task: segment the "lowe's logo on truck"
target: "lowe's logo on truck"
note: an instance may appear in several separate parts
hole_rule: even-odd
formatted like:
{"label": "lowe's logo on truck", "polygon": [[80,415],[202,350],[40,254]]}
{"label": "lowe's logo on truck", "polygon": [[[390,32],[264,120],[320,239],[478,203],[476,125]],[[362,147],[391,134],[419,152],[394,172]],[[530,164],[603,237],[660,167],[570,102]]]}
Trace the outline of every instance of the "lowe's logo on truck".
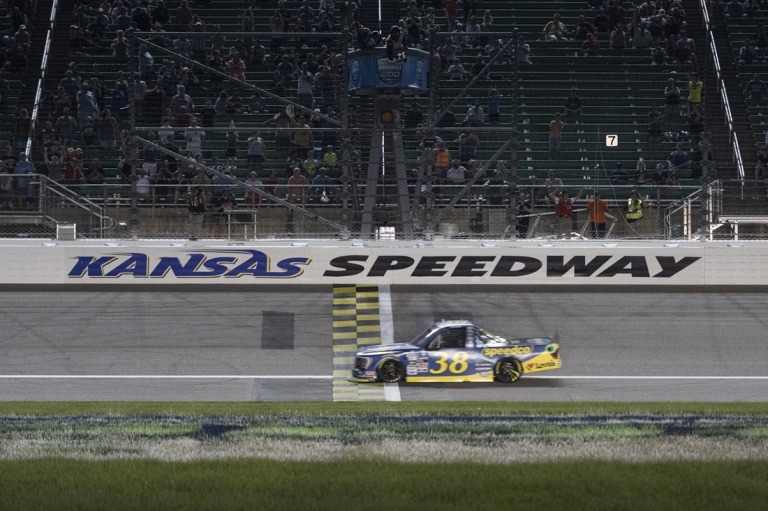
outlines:
{"label": "lowe's logo on truck", "polygon": [[170,273],[179,278],[202,278],[250,276],[260,278],[292,278],[301,275],[304,270],[300,265],[308,265],[312,259],[301,257],[283,259],[276,263],[276,269],[272,268],[269,256],[257,250],[225,250],[212,253],[190,253],[184,262],[177,257],[160,257],[158,262],[150,269],[150,258],[144,253],[131,253],[102,256],[78,256],[75,264],[67,276],[71,278],[93,277],[116,278],[123,276],[162,278]]}

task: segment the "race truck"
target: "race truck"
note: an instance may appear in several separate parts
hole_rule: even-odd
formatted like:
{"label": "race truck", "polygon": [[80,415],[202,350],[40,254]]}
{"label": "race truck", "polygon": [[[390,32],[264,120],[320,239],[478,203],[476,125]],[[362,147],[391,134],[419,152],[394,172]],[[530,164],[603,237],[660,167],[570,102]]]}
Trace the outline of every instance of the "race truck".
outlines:
{"label": "race truck", "polygon": [[559,351],[559,344],[546,337],[507,339],[491,334],[468,321],[442,321],[434,324],[407,343],[371,346],[357,351],[351,380],[361,383],[382,382],[386,383],[405,382],[492,382],[515,383],[524,374],[560,368],[562,364]]}

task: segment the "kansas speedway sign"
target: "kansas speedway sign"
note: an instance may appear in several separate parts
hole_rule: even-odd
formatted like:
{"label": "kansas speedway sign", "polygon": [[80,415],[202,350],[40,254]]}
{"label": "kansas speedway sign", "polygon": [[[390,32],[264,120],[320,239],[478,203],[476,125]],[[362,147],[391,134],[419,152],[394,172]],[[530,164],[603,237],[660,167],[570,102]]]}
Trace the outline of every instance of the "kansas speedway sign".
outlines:
{"label": "kansas speedway sign", "polygon": [[184,284],[236,284],[240,285],[281,284],[322,284],[345,283],[398,284],[564,285],[612,285],[630,283],[634,285],[703,285],[708,271],[714,267],[705,248],[606,248],[602,246],[547,248],[530,247],[484,248],[464,246],[419,248],[314,246],[166,247],[133,245],[122,247],[88,246],[73,244],[53,247],[31,246],[1,246],[0,284],[116,284],[141,285]]}

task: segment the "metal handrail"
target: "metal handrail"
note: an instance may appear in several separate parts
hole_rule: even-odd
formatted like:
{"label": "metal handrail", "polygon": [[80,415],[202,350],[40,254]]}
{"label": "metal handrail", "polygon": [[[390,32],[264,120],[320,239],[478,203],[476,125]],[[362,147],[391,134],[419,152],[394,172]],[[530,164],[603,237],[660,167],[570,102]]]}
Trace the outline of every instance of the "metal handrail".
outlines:
{"label": "metal handrail", "polygon": [[39,112],[39,105],[42,98],[43,90],[45,86],[45,82],[52,41],[52,35],[55,28],[57,12],[58,12],[58,0],[54,0],[52,5],[45,45],[41,63],[41,75],[39,79],[34,101],[33,110],[31,116],[31,133],[27,141],[26,148],[26,153],[29,157],[32,149],[33,139],[36,133],[36,125]]}
{"label": "metal handrail", "polygon": [[729,138],[733,143],[733,159],[737,166],[738,174],[742,187],[742,197],[745,177],[744,171],[744,167],[737,136],[734,126],[733,118],[720,64],[719,58],[706,4],[706,0],[699,0],[700,6],[700,10],[702,11],[704,27],[707,33],[709,45],[712,52],[714,66],[717,78],[718,92],[720,93],[722,106],[725,111],[726,123],[729,130]]}

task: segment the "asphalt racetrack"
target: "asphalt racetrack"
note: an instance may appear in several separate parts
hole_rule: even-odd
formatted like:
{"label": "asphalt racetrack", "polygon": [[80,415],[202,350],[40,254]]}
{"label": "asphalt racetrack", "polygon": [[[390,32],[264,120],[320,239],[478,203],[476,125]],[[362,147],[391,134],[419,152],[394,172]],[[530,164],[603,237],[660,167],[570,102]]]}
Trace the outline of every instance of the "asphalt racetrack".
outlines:
{"label": "asphalt racetrack", "polygon": [[[300,292],[58,292],[3,292],[0,296],[0,400],[17,400],[278,401],[332,400],[332,293],[330,287]],[[492,293],[476,291],[437,292],[437,288],[400,292],[393,286],[391,294],[395,343],[409,340],[436,319],[468,319],[500,336],[559,336],[564,368],[525,377],[515,385],[467,383],[457,384],[399,384],[399,397],[403,400],[622,401],[765,401],[768,396],[768,295],[760,293],[703,293],[571,292]]]}

